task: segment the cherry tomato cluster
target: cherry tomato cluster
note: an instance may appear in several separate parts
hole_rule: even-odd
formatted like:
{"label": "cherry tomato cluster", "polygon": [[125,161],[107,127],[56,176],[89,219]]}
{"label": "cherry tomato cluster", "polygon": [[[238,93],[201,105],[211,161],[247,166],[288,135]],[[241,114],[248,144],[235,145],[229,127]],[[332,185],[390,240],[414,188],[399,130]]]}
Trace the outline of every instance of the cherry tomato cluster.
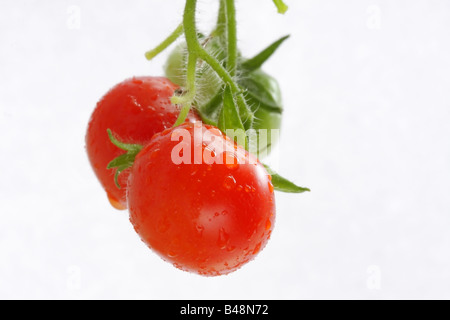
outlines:
{"label": "cherry tomato cluster", "polygon": [[[196,0],[187,0],[183,23],[160,45],[146,55],[149,60],[173,43],[183,33],[187,40],[175,48],[165,64],[166,77],[136,77],[126,80],[112,88],[98,103],[90,119],[86,137],[86,150],[93,169],[103,187],[112,206],[120,210],[129,210],[131,223],[143,242],[155,252],[179,269],[208,276],[224,275],[234,271],[253,259],[267,244],[275,224],[275,190],[294,193],[309,191],[296,185],[280,176],[259,161],[258,154],[262,151],[270,151],[271,139],[250,153],[247,129],[280,129],[282,109],[280,89],[275,79],[261,70],[261,66],[277,49],[287,37],[282,38],[251,59],[244,59],[236,47],[234,0],[221,0],[217,28],[208,36],[200,35],[195,28]],[[242,140],[226,134],[230,129],[243,131]],[[282,1],[274,1],[280,10],[286,9]]]}

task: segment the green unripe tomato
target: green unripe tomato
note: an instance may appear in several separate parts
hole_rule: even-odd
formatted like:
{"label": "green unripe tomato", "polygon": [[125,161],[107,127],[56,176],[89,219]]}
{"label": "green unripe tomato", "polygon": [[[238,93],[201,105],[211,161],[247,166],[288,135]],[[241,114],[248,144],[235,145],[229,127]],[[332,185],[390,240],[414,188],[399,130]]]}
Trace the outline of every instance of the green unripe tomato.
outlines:
{"label": "green unripe tomato", "polygon": [[186,56],[187,51],[185,43],[181,43],[175,47],[175,48],[170,54],[164,66],[165,75],[170,81],[179,86],[182,87],[186,85],[186,69],[187,65]]}
{"label": "green unripe tomato", "polygon": [[258,154],[260,155],[267,150],[267,154],[270,154],[272,147],[278,142],[279,134],[272,135],[272,129],[281,130],[283,108],[281,90],[278,81],[274,78],[260,69],[254,71],[245,75],[240,82],[241,86],[247,89],[246,99],[248,104],[255,115],[253,126],[254,130],[267,129],[267,144],[261,143],[261,140],[258,146]]}

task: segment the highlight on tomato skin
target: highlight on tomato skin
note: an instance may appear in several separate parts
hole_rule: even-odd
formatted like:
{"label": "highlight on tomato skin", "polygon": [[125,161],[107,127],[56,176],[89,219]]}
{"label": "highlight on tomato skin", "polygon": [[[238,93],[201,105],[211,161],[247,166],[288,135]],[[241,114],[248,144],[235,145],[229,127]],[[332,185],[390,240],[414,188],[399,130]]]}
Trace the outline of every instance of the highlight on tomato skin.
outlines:
{"label": "highlight on tomato skin", "polygon": [[[231,273],[255,258],[266,245],[274,228],[276,211],[274,191],[269,175],[264,167],[244,149],[236,145],[216,128],[200,124],[200,131],[215,136],[214,140],[228,146],[227,150],[233,150],[223,155],[224,160],[235,160],[209,164],[203,161],[197,165],[193,162],[176,164],[172,161],[173,151],[180,143],[197,143],[194,133],[197,124],[187,123],[177,128],[169,129],[155,136],[152,140],[137,156],[130,176],[128,192],[128,205],[130,213],[130,220],[143,242],[165,260],[180,269],[206,276],[217,276]],[[180,129],[190,133],[193,140],[185,141],[177,138],[173,133]],[[200,145],[204,161],[205,155],[211,154],[210,145],[204,143]],[[254,162],[245,162],[248,158]]]}
{"label": "highlight on tomato skin", "polygon": [[[98,102],[89,122],[86,137],[86,149],[90,163],[98,179],[103,187],[112,206],[119,210],[127,209],[126,193],[129,170],[125,170],[119,177],[119,184],[122,186],[119,190],[114,181],[115,170],[107,169],[108,164],[124,152],[112,144],[107,133],[108,129],[112,130],[124,143],[146,144],[150,141],[153,135],[170,127],[175,123],[180,111],[179,107],[171,104],[170,99],[179,87],[163,77],[155,77],[145,76],[128,79],[116,85]],[[191,111],[188,121],[199,118]]]}

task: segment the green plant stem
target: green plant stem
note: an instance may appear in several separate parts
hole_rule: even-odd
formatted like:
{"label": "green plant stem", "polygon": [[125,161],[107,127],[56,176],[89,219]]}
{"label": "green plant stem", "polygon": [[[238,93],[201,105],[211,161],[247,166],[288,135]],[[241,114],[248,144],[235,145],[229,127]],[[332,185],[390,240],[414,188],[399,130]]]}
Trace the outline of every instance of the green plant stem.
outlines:
{"label": "green plant stem", "polygon": [[188,48],[189,54],[193,53],[197,55],[201,59],[207,63],[218,75],[226,84],[230,85],[231,91],[235,94],[240,91],[239,87],[237,85],[234,81],[232,77],[222,65],[202,47],[198,40],[196,26],[195,13],[197,0],[186,0],[186,7],[184,17],[184,25],[186,40]]}
{"label": "green plant stem", "polygon": [[183,27],[187,44],[188,54],[187,74],[186,83],[188,92],[183,96],[176,96],[172,97],[171,102],[182,106],[182,109],[178,118],[174,126],[178,126],[184,122],[195,99],[196,89],[196,66],[198,58],[198,47],[201,47],[198,40],[196,25],[196,0],[187,0],[186,3],[183,19]]}
{"label": "green plant stem", "polygon": [[201,47],[199,53],[199,58],[200,58],[210,65],[210,66],[224,82],[230,86],[233,95],[236,96],[236,101],[239,108],[239,112],[243,122],[246,126],[250,127],[253,122],[254,115],[249,108],[246,102],[241,89],[235,82],[231,76],[216,59],[211,56]]}
{"label": "green plant stem", "polygon": [[[243,122],[247,124],[252,123],[254,115],[249,108],[246,103],[240,88],[236,83],[228,71],[212,56],[205,50],[199,42],[196,27],[196,10],[197,0],[186,0],[186,3],[183,20],[184,31],[188,50],[188,75],[187,80],[188,94],[184,97],[173,97],[173,103],[181,104],[184,110],[186,109],[188,104],[192,104],[194,100],[196,91],[195,78],[194,59],[200,59],[204,61],[214,70],[224,83],[229,85],[232,93],[236,97],[239,110]],[[188,112],[183,112],[180,116],[176,123],[178,124],[184,122]]]}
{"label": "green plant stem", "polygon": [[228,54],[227,67],[228,71],[233,78],[236,75],[237,61],[238,56],[237,47],[237,32],[236,15],[235,0],[226,0],[226,5],[227,27],[227,36],[228,42],[227,48]]}
{"label": "green plant stem", "polygon": [[226,30],[227,17],[226,6],[226,0],[220,0],[220,4],[218,17],[216,29],[213,31],[211,35],[215,37],[219,37],[222,41],[224,37]]}
{"label": "green plant stem", "polygon": [[279,13],[282,14],[286,13],[288,9],[288,6],[282,1],[284,0],[273,0],[273,1],[277,8]]}
{"label": "green plant stem", "polygon": [[183,34],[184,30],[183,24],[180,24],[172,33],[169,37],[168,37],[159,45],[155,48],[147,52],[146,51],[145,57],[146,55],[147,60],[151,60],[157,56],[159,54],[166,49],[173,43]]}
{"label": "green plant stem", "polygon": [[196,79],[196,75],[197,55],[194,53],[189,52],[187,68],[187,78],[186,80],[188,93],[182,96],[176,96],[172,97],[171,102],[174,104],[181,105],[182,107],[180,114],[174,126],[176,127],[182,124],[186,119],[196,95],[196,87],[195,83]]}

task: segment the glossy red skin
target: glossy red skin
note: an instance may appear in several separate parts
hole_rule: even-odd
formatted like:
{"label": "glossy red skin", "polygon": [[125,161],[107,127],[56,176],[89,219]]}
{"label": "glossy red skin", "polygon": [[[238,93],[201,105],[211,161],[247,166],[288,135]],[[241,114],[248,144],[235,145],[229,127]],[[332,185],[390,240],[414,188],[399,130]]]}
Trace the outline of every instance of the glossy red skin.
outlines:
{"label": "glossy red skin", "polygon": [[[126,194],[129,170],[123,171],[119,178],[121,189],[117,188],[114,181],[115,170],[107,169],[107,164],[125,152],[112,144],[107,133],[107,129],[111,129],[115,136],[123,143],[146,145],[155,134],[173,126],[180,111],[179,107],[171,104],[170,99],[178,87],[167,79],[160,77],[135,77],[124,81],[113,88],[99,101],[90,119],[86,137],[86,146],[88,157],[96,175],[106,192],[111,203],[115,208],[123,210],[127,208]],[[197,119],[193,113],[188,118]]]}
{"label": "glossy red skin", "polygon": [[[136,231],[144,242],[164,259],[179,269],[207,276],[215,276],[227,274],[236,270],[251,260],[265,247],[273,229],[275,221],[275,203],[274,192],[270,177],[264,167],[258,162],[254,164],[235,164],[231,165],[221,164],[174,164],[171,158],[172,149],[180,142],[171,140],[173,128],[154,136],[150,144],[141,151],[137,157],[130,177],[128,195],[130,219]],[[242,147],[236,147],[228,138],[226,143],[232,144],[235,158],[241,159],[248,154]],[[193,134],[193,123],[178,127],[189,130]],[[221,139],[225,139],[219,129],[214,129]],[[204,125],[203,130],[213,128]]]}

